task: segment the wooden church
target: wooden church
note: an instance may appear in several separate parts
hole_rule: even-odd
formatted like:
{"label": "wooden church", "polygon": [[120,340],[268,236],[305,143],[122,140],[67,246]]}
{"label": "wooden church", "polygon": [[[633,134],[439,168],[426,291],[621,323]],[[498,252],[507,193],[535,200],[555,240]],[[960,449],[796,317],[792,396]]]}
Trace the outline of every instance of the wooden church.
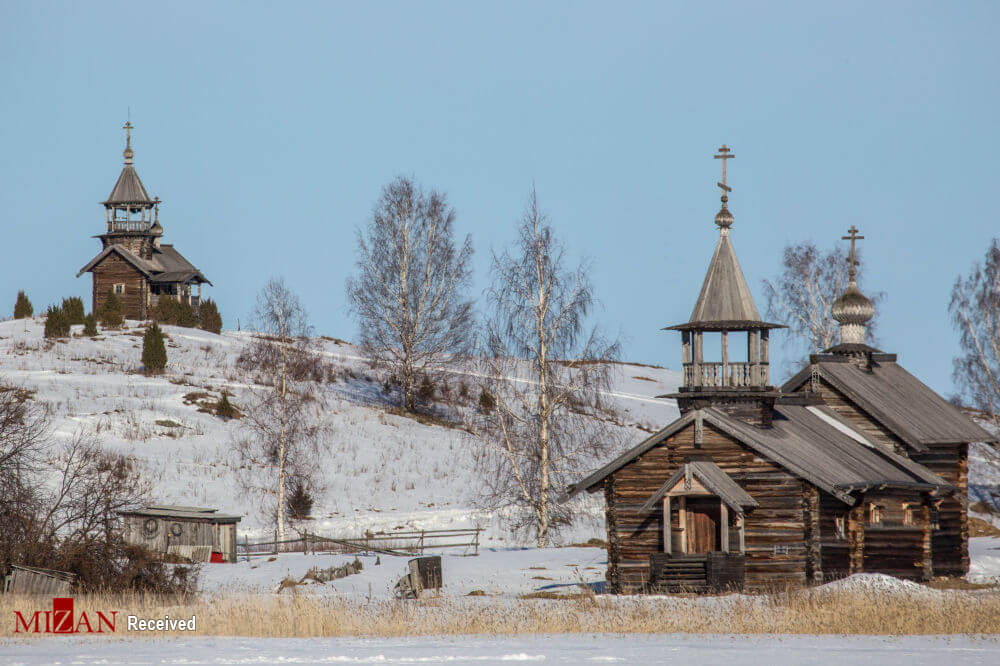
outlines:
{"label": "wooden church", "polygon": [[102,203],[106,211],[106,231],[98,236],[103,250],[78,272],[77,277],[88,271],[93,274],[92,307],[95,313],[111,293],[115,293],[125,306],[125,317],[132,319],[146,319],[162,297],[185,302],[196,308],[200,305],[202,284],[211,284],[205,276],[171,245],[160,242],[164,232],[159,220],[160,199],[149,196],[133,165],[134,152],[131,146],[131,123],[125,123],[126,143],[123,168],[108,199]]}
{"label": "wooden church", "polygon": [[[608,552],[607,582],[611,592],[757,590],[825,582],[859,572],[878,572],[909,579],[964,575],[968,570],[966,504],[968,443],[996,439],[901,367],[895,356],[865,345],[865,327],[874,315],[874,305],[857,289],[854,246],[857,230],[851,227],[849,286],[831,309],[840,326],[841,343],[811,358],[809,364],[779,388],[771,385],[768,360],[770,332],[783,326],[762,321],[733,249],[725,165],[732,154],[722,146],[722,207],[715,220],[720,236],[689,322],[669,327],[682,333],[683,385],[669,397],[677,400],[681,417],[566,490],[567,498],[584,491],[605,496]],[[737,337],[747,345],[744,360],[732,360],[730,343]],[[707,360],[704,351],[709,337],[722,358]]]}

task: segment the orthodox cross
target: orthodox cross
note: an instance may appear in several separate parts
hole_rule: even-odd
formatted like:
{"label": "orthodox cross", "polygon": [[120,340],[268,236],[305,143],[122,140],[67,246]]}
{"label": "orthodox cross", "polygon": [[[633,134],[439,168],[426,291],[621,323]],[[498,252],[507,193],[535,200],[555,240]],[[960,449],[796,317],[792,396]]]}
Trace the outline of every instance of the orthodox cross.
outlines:
{"label": "orthodox cross", "polygon": [[134,128],[129,119],[123,126],[123,128],[126,131],[127,147],[130,147],[130,130]]}
{"label": "orthodox cross", "polygon": [[727,160],[736,156],[731,153],[729,148],[724,144],[719,150],[719,154],[714,155],[714,159],[722,159],[722,181],[716,184],[723,190],[724,201],[727,193],[731,191],[731,188],[726,185],[727,177],[726,173]]}
{"label": "orthodox cross", "polygon": [[856,240],[861,240],[866,237],[857,235],[859,230],[853,225],[848,229],[849,236],[842,237],[843,240],[850,240],[851,242],[850,254],[848,259],[849,267],[849,279],[853,281],[856,276],[856,271],[855,267],[860,263],[856,259],[856,251],[855,246]]}

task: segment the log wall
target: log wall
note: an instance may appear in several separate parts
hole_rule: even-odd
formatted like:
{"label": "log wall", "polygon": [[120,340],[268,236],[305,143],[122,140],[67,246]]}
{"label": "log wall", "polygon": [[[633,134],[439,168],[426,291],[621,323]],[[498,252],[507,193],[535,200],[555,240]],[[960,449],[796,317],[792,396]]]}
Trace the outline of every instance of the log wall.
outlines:
{"label": "log wall", "polygon": [[964,501],[968,495],[968,445],[964,443],[951,444],[928,444],[929,452],[911,454],[912,459],[926,466],[959,490],[955,495],[943,498],[938,507],[938,528],[932,534],[933,573],[937,576],[965,576],[969,570],[968,539],[968,518]]}
{"label": "log wall", "polygon": [[[967,497],[968,479],[967,467],[968,445],[964,443],[928,444],[929,452],[917,452],[912,450],[901,440],[822,378],[819,383],[820,393],[825,403],[853,427],[874,442],[890,446],[898,453],[902,454],[927,467],[959,490],[955,495],[943,499],[938,508],[938,528],[932,533],[932,551],[934,575],[962,577],[969,571],[968,540],[968,520],[964,503]],[[798,390],[802,391],[810,389],[808,381]]]}
{"label": "log wall", "polygon": [[[762,589],[806,582],[807,547],[805,529],[805,484],[773,463],[763,459],[727,435],[705,423],[701,445],[695,444],[692,424],[612,474],[606,485],[609,564],[608,582],[614,592],[637,592],[649,579],[649,555],[662,551],[663,529],[662,507],[642,516],[638,511],[642,504],[672,476],[688,456],[708,456],[761,505],[746,515],[745,522],[746,587],[750,589]],[[675,521],[672,529],[680,530]]]}
{"label": "log wall", "polygon": [[140,272],[116,254],[110,254],[92,269],[93,278],[92,297],[92,311],[96,312],[104,302],[109,292],[113,289],[115,284],[125,284],[125,293],[119,296],[124,305],[126,318],[135,319],[145,319],[148,294],[148,283]]}

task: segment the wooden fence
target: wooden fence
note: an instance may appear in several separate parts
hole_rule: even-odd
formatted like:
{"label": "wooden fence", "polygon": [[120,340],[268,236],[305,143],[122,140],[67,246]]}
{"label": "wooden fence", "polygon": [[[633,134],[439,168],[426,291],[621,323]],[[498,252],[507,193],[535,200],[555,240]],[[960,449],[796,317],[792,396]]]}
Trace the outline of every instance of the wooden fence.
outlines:
{"label": "wooden fence", "polygon": [[441,549],[464,547],[467,554],[478,555],[481,528],[442,530],[417,530],[371,533],[358,537],[332,537],[307,532],[296,538],[278,541],[250,542],[246,539],[237,544],[237,556],[250,557],[272,555],[281,552],[317,553],[321,552],[372,553],[410,557]]}

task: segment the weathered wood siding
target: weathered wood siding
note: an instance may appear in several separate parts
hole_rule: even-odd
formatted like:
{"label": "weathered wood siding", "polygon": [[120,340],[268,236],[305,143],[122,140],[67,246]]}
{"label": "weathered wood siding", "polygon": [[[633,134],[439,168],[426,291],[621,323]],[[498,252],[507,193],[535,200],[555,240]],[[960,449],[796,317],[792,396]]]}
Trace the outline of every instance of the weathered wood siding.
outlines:
{"label": "weathered wood siding", "polygon": [[[236,562],[236,524],[216,524],[208,520],[185,519],[141,516],[125,516],[125,538],[128,543],[144,546],[152,552],[162,554],[170,551],[188,556],[192,549],[198,547],[208,548],[208,552],[221,552],[226,562]],[[148,519],[156,522],[156,530],[147,530],[145,526]]]}
{"label": "weathered wood siding", "polygon": [[[663,551],[663,506],[647,515],[640,515],[638,510],[647,499],[674,474],[688,456],[708,456],[761,505],[745,516],[746,585],[751,590],[806,582],[805,491],[808,485],[769,461],[762,459],[731,437],[705,423],[702,444],[695,445],[693,424],[677,433],[613,474],[605,484],[609,553],[608,581],[613,591],[629,592],[638,590],[649,578],[649,555]],[[672,530],[676,534],[680,527],[674,520]]]}
{"label": "weathered wood siding", "polygon": [[148,283],[140,272],[116,254],[110,254],[93,268],[92,311],[96,312],[105,301],[109,292],[113,289],[115,284],[125,284],[125,293],[119,296],[123,303],[126,317],[132,319],[145,319],[148,294]]}
{"label": "weathered wood siding", "polygon": [[[967,513],[963,502],[967,496],[968,481],[967,468],[968,447],[967,443],[928,444],[929,452],[917,452],[907,447],[905,443],[826,381],[821,379],[819,383],[819,391],[825,403],[856,429],[874,442],[890,446],[896,451],[929,468],[958,489],[956,495],[943,499],[939,508],[939,528],[932,533],[932,552],[934,575],[955,576],[965,576],[969,570]],[[810,390],[808,381],[799,390]]]}
{"label": "weathered wood siding", "polygon": [[[863,572],[881,573],[905,579],[918,580],[929,578],[931,569],[929,517],[920,495],[916,493],[898,493],[884,492],[866,494],[858,501],[865,517],[864,535]],[[869,506],[872,502],[882,507],[882,519],[880,524],[872,524],[869,518]],[[912,517],[912,524],[905,525],[906,504]]]}
{"label": "weathered wood siding", "polygon": [[[850,574],[850,543],[847,532],[847,522],[851,507],[839,499],[825,492],[819,492],[819,521],[820,525],[819,538],[819,544],[821,553],[822,571],[823,581],[830,581],[845,577]],[[838,518],[842,518],[844,522],[844,533],[842,538],[838,538],[836,523]]]}
{"label": "weathered wood siding", "polygon": [[959,490],[955,495],[943,499],[938,507],[939,528],[932,533],[932,549],[933,573],[937,576],[965,576],[969,570],[968,539],[968,516],[963,501],[968,495],[968,445],[964,443],[955,444],[930,444],[928,453],[911,453],[912,459],[926,466]]}

